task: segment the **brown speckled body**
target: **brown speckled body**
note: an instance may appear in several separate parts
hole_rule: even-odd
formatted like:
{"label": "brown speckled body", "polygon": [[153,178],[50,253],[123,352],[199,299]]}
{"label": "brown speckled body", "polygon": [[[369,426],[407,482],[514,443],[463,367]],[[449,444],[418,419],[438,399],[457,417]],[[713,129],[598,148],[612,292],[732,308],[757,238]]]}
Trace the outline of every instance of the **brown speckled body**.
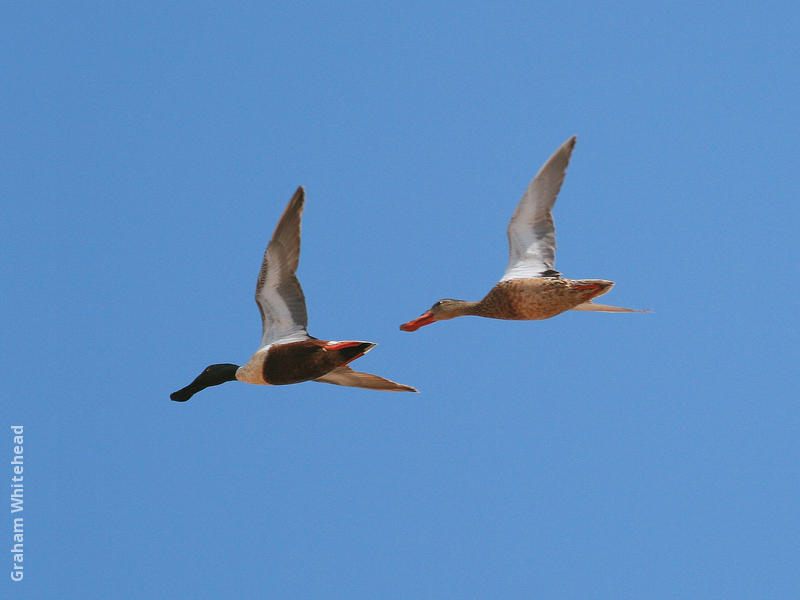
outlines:
{"label": "brown speckled body", "polygon": [[607,292],[614,285],[611,281],[595,279],[587,280],[574,280],[557,277],[542,277],[538,278],[514,279],[499,282],[482,300],[474,305],[474,310],[467,313],[490,318],[513,320],[537,320],[550,318]]}
{"label": "brown speckled body", "polygon": [[613,282],[599,279],[574,280],[563,278],[555,268],[556,237],[552,209],[562,185],[576,140],[573,135],[551,155],[528,186],[512,215],[506,231],[509,244],[509,260],[502,278],[481,301],[474,302],[445,298],[438,301],[418,317],[400,325],[401,330],[411,332],[433,323],[467,315],[509,320],[537,320],[548,319],[568,310],[596,312],[643,312],[615,306],[592,303],[592,299],[605,293],[613,286]]}
{"label": "brown speckled body", "polygon": [[236,378],[247,383],[274,385],[286,385],[315,379],[324,375],[336,368],[346,364],[367,352],[374,344],[367,342],[343,342],[341,347],[334,343],[315,339],[275,345],[257,353],[243,366],[237,371]]}

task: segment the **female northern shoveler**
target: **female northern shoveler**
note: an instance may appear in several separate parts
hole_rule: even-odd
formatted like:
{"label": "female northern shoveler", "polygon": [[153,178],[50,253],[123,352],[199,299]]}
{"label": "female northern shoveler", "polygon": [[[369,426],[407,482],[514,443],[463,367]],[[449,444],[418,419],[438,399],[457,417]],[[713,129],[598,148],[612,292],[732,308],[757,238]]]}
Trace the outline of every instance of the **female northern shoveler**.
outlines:
{"label": "female northern shoveler", "polygon": [[511,218],[507,231],[510,249],[510,259],[503,277],[481,301],[477,302],[449,299],[440,300],[421,316],[400,326],[403,331],[414,331],[433,322],[465,315],[514,320],[533,320],[550,318],[567,310],[614,312],[647,312],[592,303],[592,299],[605,293],[614,285],[611,281],[595,279],[577,280],[562,278],[560,273],[554,269],[555,255],[555,230],[551,211],[564,179],[567,166],[576,141],[574,135],[553,153],[530,184]]}
{"label": "female northern shoveler", "polygon": [[245,365],[225,364],[210,365],[192,383],[169,396],[174,401],[185,402],[194,394],[207,387],[235,380],[260,385],[282,385],[311,380],[340,385],[390,391],[418,391],[412,387],[394,382],[375,375],[352,370],[347,364],[363,355],[374,347],[375,343],[359,341],[324,341],[311,337],[307,331],[307,315],[303,291],[295,274],[299,261],[301,216],[305,199],[304,189],[299,187],[289,202],[266,249],[257,282],[255,297],[262,319],[262,333],[261,346]]}

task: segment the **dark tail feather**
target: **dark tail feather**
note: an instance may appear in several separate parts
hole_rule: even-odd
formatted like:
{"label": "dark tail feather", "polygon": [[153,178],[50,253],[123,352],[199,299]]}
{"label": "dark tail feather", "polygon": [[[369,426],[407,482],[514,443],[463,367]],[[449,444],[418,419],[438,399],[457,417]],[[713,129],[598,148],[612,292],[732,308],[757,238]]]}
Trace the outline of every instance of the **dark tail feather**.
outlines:
{"label": "dark tail feather", "polygon": [[349,346],[345,347],[338,350],[340,357],[344,359],[342,365],[346,364],[362,356],[372,348],[376,344],[367,342],[359,342]]}

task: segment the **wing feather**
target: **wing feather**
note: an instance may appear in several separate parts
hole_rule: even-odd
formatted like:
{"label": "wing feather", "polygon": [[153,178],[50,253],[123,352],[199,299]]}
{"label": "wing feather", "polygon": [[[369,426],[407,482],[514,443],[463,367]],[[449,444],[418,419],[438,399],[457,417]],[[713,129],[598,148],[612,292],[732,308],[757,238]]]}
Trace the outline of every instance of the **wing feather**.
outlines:
{"label": "wing feather", "polygon": [[571,154],[576,142],[576,136],[573,136],[558,148],[542,167],[530,184],[512,216],[507,231],[509,243],[509,262],[501,281],[516,279],[558,274],[554,269],[556,244],[554,223],[551,211],[562,185]]}
{"label": "wing feather", "polygon": [[596,304],[590,301],[588,301],[572,308],[571,310],[582,311],[611,312],[650,312],[649,310],[631,309],[602,304]]}
{"label": "wing feather", "polygon": [[323,376],[314,380],[316,381],[338,385],[386,391],[400,391],[419,392],[415,388],[389,380],[373,374],[358,372],[347,366],[342,366],[335,369]]}
{"label": "wing feather", "polygon": [[265,251],[256,286],[255,298],[262,318],[262,347],[277,342],[301,341],[309,338],[307,331],[307,315],[304,294],[295,273],[299,262],[301,218],[305,200],[305,193],[302,185],[296,191],[287,205],[278,223],[271,239]]}

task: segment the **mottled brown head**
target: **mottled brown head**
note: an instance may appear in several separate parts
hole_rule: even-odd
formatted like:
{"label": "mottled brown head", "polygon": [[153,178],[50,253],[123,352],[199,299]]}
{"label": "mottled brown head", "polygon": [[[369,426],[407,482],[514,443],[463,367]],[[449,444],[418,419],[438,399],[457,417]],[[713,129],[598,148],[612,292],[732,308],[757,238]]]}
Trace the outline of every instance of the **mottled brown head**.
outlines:
{"label": "mottled brown head", "polygon": [[432,323],[436,321],[446,320],[468,314],[472,314],[471,310],[475,303],[453,299],[443,299],[438,301],[427,311],[417,318],[399,326],[401,330],[411,332],[415,331],[421,327]]}

